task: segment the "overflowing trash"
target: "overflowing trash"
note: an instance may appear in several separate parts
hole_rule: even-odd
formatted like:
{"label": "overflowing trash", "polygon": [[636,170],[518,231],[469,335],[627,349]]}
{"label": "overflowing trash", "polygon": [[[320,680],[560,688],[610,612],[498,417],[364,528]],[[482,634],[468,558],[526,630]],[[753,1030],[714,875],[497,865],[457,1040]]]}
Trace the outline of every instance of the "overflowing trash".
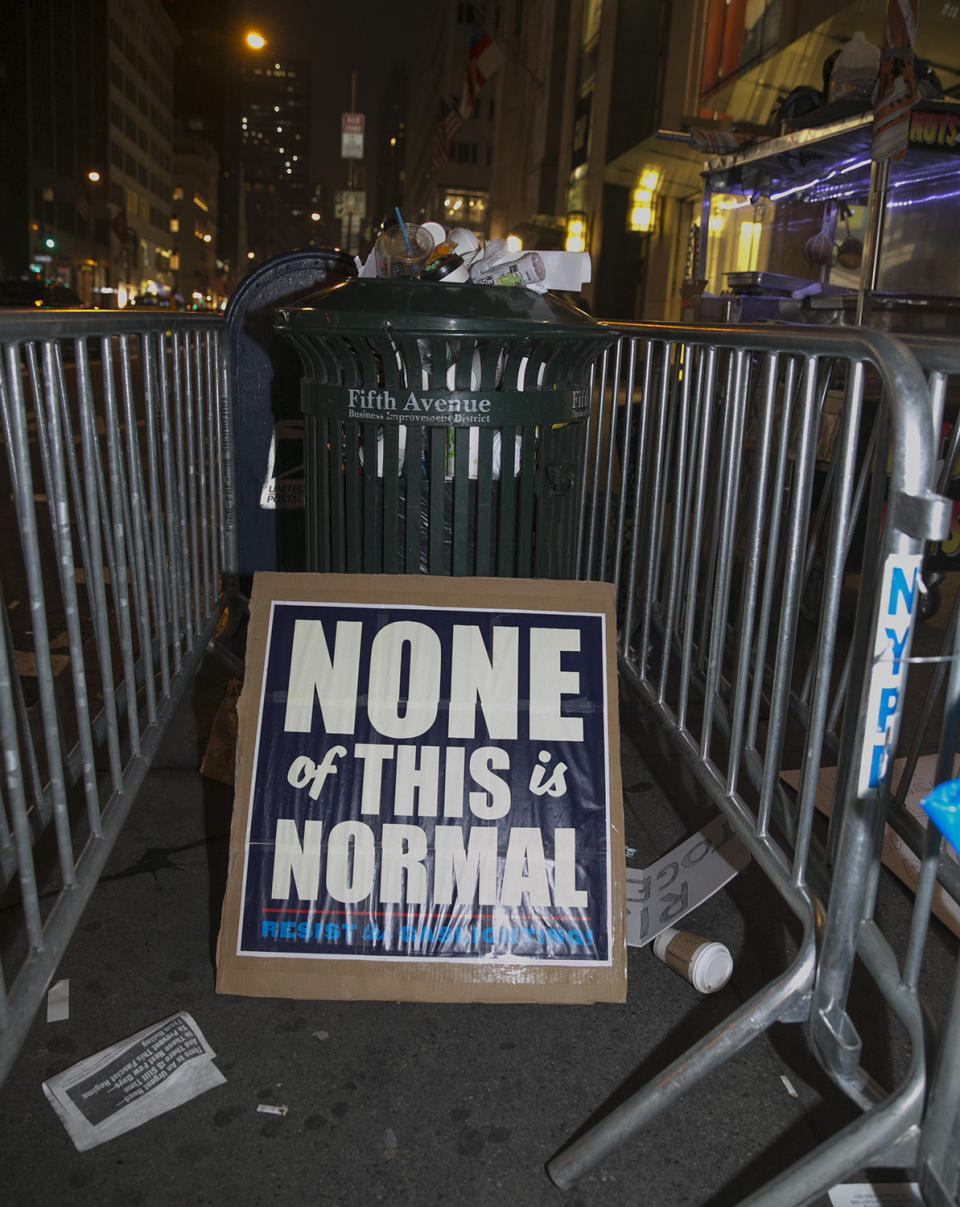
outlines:
{"label": "overflowing trash", "polygon": [[551,290],[578,292],[591,278],[590,253],[580,252],[523,250],[511,240],[496,238],[484,241],[466,227],[448,228],[439,222],[429,221],[419,223],[403,221],[398,209],[395,218],[387,221],[366,261],[357,260],[358,276],[388,279],[415,279],[430,283],[522,286],[541,294]]}

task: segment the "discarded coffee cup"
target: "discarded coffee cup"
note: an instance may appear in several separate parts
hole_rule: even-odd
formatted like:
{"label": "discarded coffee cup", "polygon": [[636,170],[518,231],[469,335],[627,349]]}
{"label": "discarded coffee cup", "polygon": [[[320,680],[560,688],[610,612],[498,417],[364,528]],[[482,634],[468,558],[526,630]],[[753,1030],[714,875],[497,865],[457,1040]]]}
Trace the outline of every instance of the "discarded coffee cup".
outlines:
{"label": "discarded coffee cup", "polygon": [[462,256],[468,266],[480,251],[480,244],[476,235],[467,228],[458,227],[450,230],[447,236],[447,241],[452,244],[452,249]]}
{"label": "discarded coffee cup", "polygon": [[476,284],[489,284],[505,286],[536,284],[544,280],[546,272],[543,260],[537,252],[530,252],[515,260],[497,262],[491,267],[487,267],[483,260],[475,262],[471,267],[470,278]]}
{"label": "discarded coffee cup", "polygon": [[652,944],[654,956],[681,975],[701,993],[716,992],[727,984],[732,973],[733,963],[731,953],[724,944],[705,939],[690,932],[672,928],[668,928],[656,936]]}
{"label": "discarded coffee cup", "polygon": [[430,221],[426,221],[421,224],[421,229],[425,230],[430,234],[434,241],[435,248],[444,242],[447,236],[447,230],[440,222]]}
{"label": "discarded coffee cup", "polygon": [[422,273],[422,280],[427,281],[454,283],[461,283],[469,281],[469,273],[462,257],[454,253],[449,253],[428,261]]}
{"label": "discarded coffee cup", "polygon": [[376,241],[377,272],[381,278],[394,278],[419,277],[434,246],[433,236],[421,224],[405,223],[402,228],[399,224],[383,232]]}

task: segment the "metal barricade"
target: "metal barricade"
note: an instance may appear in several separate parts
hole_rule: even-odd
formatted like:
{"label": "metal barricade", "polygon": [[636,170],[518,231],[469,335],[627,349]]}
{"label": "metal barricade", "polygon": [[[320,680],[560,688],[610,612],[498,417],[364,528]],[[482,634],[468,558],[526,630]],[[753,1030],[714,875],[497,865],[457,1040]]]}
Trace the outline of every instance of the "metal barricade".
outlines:
{"label": "metal barricade", "polygon": [[[904,700],[924,544],[946,536],[950,504],[934,492],[936,445],[926,383],[912,354],[894,338],[868,330],[631,324],[598,371],[591,438],[592,481],[582,495],[581,574],[613,581],[618,602],[620,678],[669,737],[709,800],[714,801],[800,926],[795,952],[787,967],[667,1068],[553,1158],[547,1169],[558,1186],[570,1184],[777,1021],[802,1025],[819,1064],[864,1114],[747,1201],[793,1207],[811,1201],[850,1172],[873,1165],[916,1165],[931,1047],[924,1025],[916,962],[926,931],[924,900],[919,895],[910,950],[902,967],[874,917],[881,835]],[[910,1042],[906,1072],[888,1089],[861,1065],[861,1037],[847,1009],[854,961],[860,960]],[[815,810],[820,771],[836,763],[829,830]],[[799,770],[795,790],[781,778],[791,767]]]}
{"label": "metal barricade", "polygon": [[197,316],[51,312],[0,316],[2,439],[0,500],[7,511],[0,538],[0,731],[4,764],[0,809],[0,1080],[7,1074],[167,727],[223,615],[236,565],[231,438],[222,319]]}

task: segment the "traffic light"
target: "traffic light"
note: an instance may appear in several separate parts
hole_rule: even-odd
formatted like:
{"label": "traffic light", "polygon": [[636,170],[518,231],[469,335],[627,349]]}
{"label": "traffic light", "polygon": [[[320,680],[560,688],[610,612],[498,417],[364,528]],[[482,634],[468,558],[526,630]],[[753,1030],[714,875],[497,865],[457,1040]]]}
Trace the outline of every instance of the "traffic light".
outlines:
{"label": "traffic light", "polygon": [[56,240],[52,235],[48,235],[43,238],[43,246],[49,250],[53,250],[56,246]]}

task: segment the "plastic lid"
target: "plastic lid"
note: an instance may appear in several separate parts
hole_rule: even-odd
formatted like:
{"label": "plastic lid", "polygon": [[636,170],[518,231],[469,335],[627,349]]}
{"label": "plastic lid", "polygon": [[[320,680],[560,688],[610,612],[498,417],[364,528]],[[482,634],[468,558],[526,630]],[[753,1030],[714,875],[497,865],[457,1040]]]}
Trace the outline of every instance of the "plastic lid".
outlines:
{"label": "plastic lid", "polygon": [[463,266],[463,257],[455,253],[443,255],[432,261],[428,262],[421,274],[421,280],[439,282]]}
{"label": "plastic lid", "polygon": [[712,993],[724,987],[732,975],[733,963],[731,953],[724,944],[717,942],[708,942],[699,947],[694,953],[690,961],[689,972],[690,983],[701,993]]}

